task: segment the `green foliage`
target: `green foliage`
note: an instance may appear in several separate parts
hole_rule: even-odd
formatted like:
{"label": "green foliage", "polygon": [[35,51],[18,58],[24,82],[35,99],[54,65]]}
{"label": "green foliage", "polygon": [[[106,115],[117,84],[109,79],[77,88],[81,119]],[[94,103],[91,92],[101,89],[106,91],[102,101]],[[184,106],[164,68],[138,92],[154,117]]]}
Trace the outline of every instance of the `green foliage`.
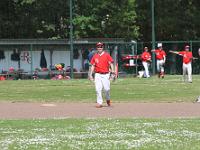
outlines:
{"label": "green foliage", "polygon": [[[134,39],[144,41],[151,41],[151,0],[77,0],[73,0],[73,12],[74,38],[119,38]],[[0,2],[0,38],[69,38],[69,0],[60,1],[56,0],[5,0]],[[176,0],[178,1],[170,0],[155,0],[155,16],[156,38],[157,41],[164,40],[199,40],[200,34],[199,22],[200,18],[200,13],[199,9],[200,5],[200,1],[194,0]]]}
{"label": "green foliage", "polygon": [[[4,19],[0,20],[0,38],[69,38],[69,1],[45,0],[46,1],[26,0],[15,0],[11,1],[1,1],[2,12],[2,16]],[[117,1],[87,0],[78,1],[80,0],[73,0],[73,14],[74,36],[76,38],[109,37],[118,37],[134,39],[139,35],[138,31],[138,27],[135,23],[136,17],[134,0]]]}
{"label": "green foliage", "polygon": [[88,37],[90,32],[93,32],[94,33],[98,31],[98,27],[97,29],[93,24],[95,24],[92,22],[95,22],[95,18],[94,20],[93,16],[87,16],[89,17],[84,16],[80,16],[78,14],[73,20],[73,24],[75,25],[74,36],[76,39],[86,37]]}
{"label": "green foliage", "polygon": [[[28,4],[32,4],[37,0],[21,0],[20,4],[21,2],[21,5]],[[17,1],[18,0],[16,0],[16,1]]]}
{"label": "green foliage", "polygon": [[[200,34],[199,21],[198,21],[200,18],[199,14],[200,14],[198,9],[200,6],[200,1],[194,0],[176,0],[178,1],[170,0],[154,0],[155,2],[155,18],[156,36],[156,40],[160,41],[163,40],[199,40]],[[138,20],[137,22],[140,27],[140,39],[143,41],[150,41],[151,39],[151,1],[149,0],[137,0],[137,9],[136,11],[138,15]]]}

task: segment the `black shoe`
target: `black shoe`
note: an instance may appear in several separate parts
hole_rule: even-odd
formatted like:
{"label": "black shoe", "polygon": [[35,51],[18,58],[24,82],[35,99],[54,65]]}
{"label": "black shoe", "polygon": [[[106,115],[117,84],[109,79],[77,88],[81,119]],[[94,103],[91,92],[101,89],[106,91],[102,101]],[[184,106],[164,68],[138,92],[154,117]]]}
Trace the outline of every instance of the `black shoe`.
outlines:
{"label": "black shoe", "polygon": [[111,106],[111,100],[107,100],[106,102],[108,106]]}

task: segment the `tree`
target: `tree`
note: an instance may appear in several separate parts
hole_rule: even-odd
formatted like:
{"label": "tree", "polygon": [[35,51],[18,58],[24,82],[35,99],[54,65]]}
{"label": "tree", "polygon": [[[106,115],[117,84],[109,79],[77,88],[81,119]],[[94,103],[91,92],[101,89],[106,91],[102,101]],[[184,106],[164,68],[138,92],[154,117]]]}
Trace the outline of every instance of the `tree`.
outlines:
{"label": "tree", "polygon": [[134,24],[136,19],[135,6],[135,0],[116,0],[110,1],[94,0],[80,1],[76,0],[75,14],[76,14],[74,19],[75,31],[75,36],[78,37],[86,37],[117,38],[121,38],[134,39],[138,37],[138,26]]}
{"label": "tree", "polygon": [[[73,14],[74,38],[118,38],[135,39],[139,41],[151,41],[151,0],[77,0],[73,0]],[[24,0],[0,0],[0,38],[49,38],[53,39],[64,38],[69,38],[69,0]],[[200,40],[200,29],[199,27],[200,13],[199,9],[200,5],[200,1],[196,0],[155,0],[155,16],[156,40]]]}
{"label": "tree", "polygon": [[[156,36],[156,40],[198,40],[200,36],[199,21],[199,13],[198,9],[200,5],[200,1],[194,0],[181,0],[177,1],[171,0],[155,0],[155,18]],[[136,11],[138,15],[137,22],[140,27],[140,40],[143,41],[150,41],[151,39],[151,0],[142,0],[144,1],[137,0],[137,7]]]}
{"label": "tree", "polygon": [[[0,37],[3,38],[69,38],[69,5],[68,0],[61,1],[53,0],[38,1],[34,0],[8,0],[10,1],[3,0],[1,2],[1,17],[0,24],[1,22]],[[77,38],[107,37],[111,37],[115,38],[117,37],[134,39],[138,37],[138,26],[136,25],[135,0],[115,0],[111,1],[99,0],[74,0],[74,12],[73,16],[74,32],[74,37]]]}

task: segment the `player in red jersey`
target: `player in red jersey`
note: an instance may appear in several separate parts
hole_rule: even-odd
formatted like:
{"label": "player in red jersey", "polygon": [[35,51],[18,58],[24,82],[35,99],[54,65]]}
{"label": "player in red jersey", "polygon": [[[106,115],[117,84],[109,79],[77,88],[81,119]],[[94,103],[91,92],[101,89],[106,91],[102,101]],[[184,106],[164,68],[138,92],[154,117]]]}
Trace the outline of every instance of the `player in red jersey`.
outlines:
{"label": "player in red jersey", "polygon": [[164,78],[164,67],[166,60],[166,54],[162,47],[162,43],[158,43],[158,49],[154,50],[151,51],[154,52],[155,52],[157,63],[157,67],[158,75],[159,79],[160,77]]}
{"label": "player in red jersey", "polygon": [[142,62],[143,65],[145,70],[144,77],[149,78],[150,77],[149,72],[149,67],[151,60],[151,55],[148,51],[148,47],[144,47],[144,51],[141,56]]}
{"label": "player in red jersey", "polygon": [[[91,70],[89,74],[89,79],[94,81],[95,83],[95,87],[97,95],[97,103],[96,107],[99,108],[101,108],[103,103],[102,92],[103,88],[105,92],[106,101],[108,106],[112,105],[111,104],[110,97],[110,70],[112,74],[115,74],[114,69],[113,61],[112,57],[108,53],[104,51],[104,44],[100,42],[96,43],[97,53],[92,57],[91,62]],[[95,74],[95,75],[94,79],[92,75],[94,72]]]}
{"label": "player in red jersey", "polygon": [[[185,81],[189,81],[187,82],[192,83],[192,61],[193,57],[192,52],[189,51],[190,48],[189,45],[186,45],[184,50],[182,51],[176,52],[178,51],[170,51],[170,52],[183,56],[183,67],[182,65],[183,73],[183,80]],[[188,77],[186,80],[186,76],[188,73]]]}

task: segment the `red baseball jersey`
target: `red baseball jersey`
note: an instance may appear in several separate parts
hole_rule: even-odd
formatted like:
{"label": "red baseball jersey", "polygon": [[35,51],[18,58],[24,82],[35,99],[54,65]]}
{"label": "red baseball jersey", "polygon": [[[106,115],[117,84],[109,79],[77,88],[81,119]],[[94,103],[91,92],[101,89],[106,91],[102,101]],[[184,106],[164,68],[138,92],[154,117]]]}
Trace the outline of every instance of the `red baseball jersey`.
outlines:
{"label": "red baseball jersey", "polygon": [[163,57],[167,55],[166,54],[164,50],[157,49],[155,50],[156,58],[156,59],[161,60],[165,58]]}
{"label": "red baseball jersey", "polygon": [[108,73],[109,71],[110,63],[114,62],[113,61],[112,57],[106,52],[104,52],[101,54],[96,53],[92,58],[91,60],[91,64],[95,66],[95,72],[98,73]]}
{"label": "red baseball jersey", "polygon": [[183,63],[187,64],[191,62],[192,60],[192,56],[193,58],[192,52],[186,51],[181,51],[177,53],[183,56]]}
{"label": "red baseball jersey", "polygon": [[151,60],[151,56],[149,52],[143,52],[141,56],[142,61],[146,61],[145,62],[149,60]]}

